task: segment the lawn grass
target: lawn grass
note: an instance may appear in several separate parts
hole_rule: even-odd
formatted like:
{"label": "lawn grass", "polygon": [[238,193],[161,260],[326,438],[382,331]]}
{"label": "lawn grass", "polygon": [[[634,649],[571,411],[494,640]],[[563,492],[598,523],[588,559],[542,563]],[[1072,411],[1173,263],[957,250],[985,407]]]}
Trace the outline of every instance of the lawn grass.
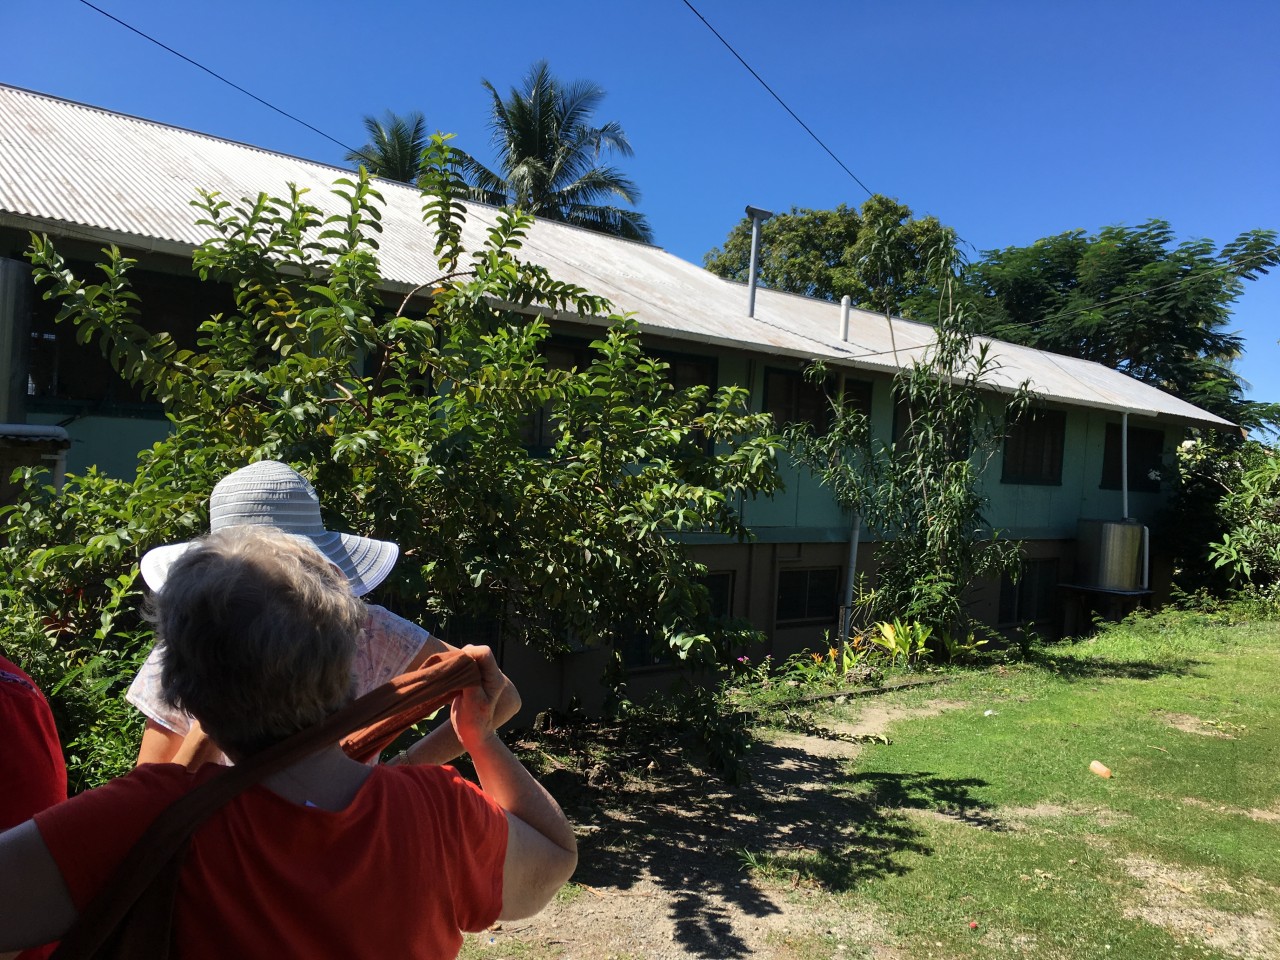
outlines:
{"label": "lawn grass", "polygon": [[[765,859],[760,872],[793,869],[821,882],[852,909],[873,905],[897,935],[905,957],[1104,957],[1246,956],[1267,938],[1257,913],[1280,919],[1280,832],[1277,778],[1280,759],[1280,624],[1227,624],[1183,614],[1169,614],[1106,630],[1092,640],[1037,649],[1029,661],[958,673],[946,687],[900,691],[886,699],[904,707],[941,697],[965,704],[937,716],[903,721],[892,728],[890,745],[868,747],[833,788],[879,811],[852,840],[826,847],[802,863]],[[868,844],[891,849],[892,867],[873,877],[830,868]],[[828,721],[855,720],[860,703],[829,707]],[[1109,780],[1089,772],[1094,759],[1113,770]],[[892,851],[895,832],[913,839]]]}

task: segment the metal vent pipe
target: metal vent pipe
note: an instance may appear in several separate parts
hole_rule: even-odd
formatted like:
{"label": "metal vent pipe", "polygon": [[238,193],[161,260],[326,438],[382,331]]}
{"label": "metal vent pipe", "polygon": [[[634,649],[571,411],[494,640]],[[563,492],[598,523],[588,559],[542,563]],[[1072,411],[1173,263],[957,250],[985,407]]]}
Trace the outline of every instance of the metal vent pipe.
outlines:
{"label": "metal vent pipe", "polygon": [[745,209],[746,214],[752,219],[752,233],[748,283],[748,316],[754,318],[755,299],[758,271],[761,225],[766,220],[773,216],[772,212],[748,205]]}

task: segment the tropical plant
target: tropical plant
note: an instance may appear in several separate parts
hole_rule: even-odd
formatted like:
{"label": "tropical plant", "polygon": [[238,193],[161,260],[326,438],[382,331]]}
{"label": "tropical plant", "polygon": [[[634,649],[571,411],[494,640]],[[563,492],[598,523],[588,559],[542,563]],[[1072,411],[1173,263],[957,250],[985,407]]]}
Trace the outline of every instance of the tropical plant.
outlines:
{"label": "tropical plant", "polygon": [[[873,584],[864,586],[855,605],[871,621],[895,620],[919,621],[938,631],[965,632],[970,621],[965,596],[976,579],[1007,573],[1016,577],[1020,554],[1016,544],[1001,538],[984,520],[986,501],[979,489],[980,477],[1002,443],[1006,422],[1026,411],[1032,397],[1025,384],[1000,400],[989,385],[1000,364],[991,342],[974,336],[968,306],[952,299],[955,259],[943,244],[933,252],[926,281],[941,289],[933,344],[895,377],[892,394],[903,416],[894,441],[886,444],[873,436],[864,410],[838,393],[831,399],[832,423],[825,433],[816,435],[806,423],[791,425],[784,436],[793,458],[808,467],[839,503],[886,542]],[[817,363],[808,372],[815,380],[825,379],[826,370]]]}
{"label": "tropical plant", "polygon": [[1273,451],[1263,448],[1255,451],[1254,462],[1239,477],[1238,486],[1223,499],[1219,509],[1228,525],[1220,540],[1210,545],[1209,551],[1215,567],[1227,570],[1235,586],[1272,588],[1280,582],[1280,457]]}
{"label": "tropical plant", "polygon": [[635,206],[641,197],[636,186],[621,170],[600,163],[603,153],[632,156],[632,147],[621,125],[613,121],[595,127],[591,120],[606,92],[592,81],[558,81],[545,60],[534,63],[519,89],[513,87],[505,97],[487,79],[482,82],[492,99],[490,125],[497,160],[494,170],[472,157],[465,157],[463,168],[475,199],[501,206],[511,206],[546,219],[561,221],[623,238],[651,243],[652,233],[644,214],[606,202],[614,198]]}
{"label": "tropical plant", "polygon": [[896,666],[899,661],[908,666],[928,656],[930,651],[928,642],[933,634],[932,628],[921,622],[895,620],[878,622],[867,635],[869,642],[889,656],[890,664]]}
{"label": "tropical plant", "polygon": [[[949,663],[962,663],[974,659],[981,648],[989,643],[989,639],[977,637],[975,630],[967,630],[962,633],[954,633],[943,629],[936,634],[947,657]],[[1022,630],[1020,636],[1025,635],[1027,631]]]}
{"label": "tropical plant", "polygon": [[[518,212],[501,213],[482,250],[462,249],[465,186],[444,137],[428,142],[423,214],[437,234],[437,260],[428,297],[384,302],[376,246],[381,197],[365,171],[336,183],[343,210],[327,217],[299,191],[234,200],[206,193],[198,204],[213,238],[194,254],[198,275],[230,288],[236,307],[203,323],[196,349],[180,348],[168,333],[146,328],[129,281],[134,261],[109,248],[96,283],[75,276],[46,238],[34,237],[31,255],[39,281],[61,302],[59,321],[77,324],[80,340],[97,342],[121,374],[162,402],[173,425],[171,436],[142,453],[134,481],[112,481],[93,473],[71,477],[57,494],[31,471],[17,505],[0,512],[0,613],[7,631],[17,622],[32,649],[52,650],[54,672],[100,662],[116,694],[151,635],[137,617],[132,577],[141,552],[158,543],[188,539],[206,527],[206,498],[219,477],[250,460],[272,457],[298,466],[315,484],[330,526],[398,541],[402,560],[380,590],[380,601],[446,630],[479,621],[550,654],[576,644],[611,643],[624,626],[644,632],[696,663],[717,637],[699,567],[672,533],[695,530],[746,537],[734,506],[739,494],[771,493],[778,481],[769,417],[749,413],[740,387],[673,389],[664,364],[643,352],[635,319],[609,315],[606,302],[515,256],[531,218]],[[550,334],[544,312],[593,318],[605,328],[582,369],[550,369],[541,352]],[[535,454],[524,443],[524,427],[542,410],[549,410],[550,450]]]}
{"label": "tropical plant", "polygon": [[366,115],[362,122],[370,140],[359,149],[347,152],[344,159],[356,169],[363,166],[370,175],[414,185],[418,184],[429,136],[423,114],[416,111],[402,116],[388,110],[382,118]]}

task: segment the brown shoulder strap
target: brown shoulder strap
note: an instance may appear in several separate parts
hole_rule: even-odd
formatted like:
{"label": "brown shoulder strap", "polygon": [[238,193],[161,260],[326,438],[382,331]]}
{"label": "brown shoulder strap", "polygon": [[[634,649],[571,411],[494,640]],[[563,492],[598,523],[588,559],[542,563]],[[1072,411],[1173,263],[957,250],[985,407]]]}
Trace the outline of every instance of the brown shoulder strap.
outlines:
{"label": "brown shoulder strap", "polygon": [[[126,856],[102,890],[82,912],[54,955],[55,960],[84,960],[111,955],[109,940],[141,897],[143,912],[162,909],[151,901],[169,896],[171,902],[173,889],[155,889],[152,896],[142,897],[150,886],[162,887],[167,864],[170,884],[176,880],[176,860],[195,828],[230,800],[259,780],[344,737],[353,736],[356,748],[367,752],[375,745],[395,738],[392,722],[409,716],[408,725],[450,702],[458,690],[480,683],[479,666],[468,656],[456,650],[434,655],[417,671],[396,678],[362,696],[321,723],[263,751],[241,764],[228,769],[181,797],[158,816]],[[168,928],[157,932],[165,943],[136,944],[115,955],[142,958],[167,956]],[[138,923],[144,936],[154,923]]]}

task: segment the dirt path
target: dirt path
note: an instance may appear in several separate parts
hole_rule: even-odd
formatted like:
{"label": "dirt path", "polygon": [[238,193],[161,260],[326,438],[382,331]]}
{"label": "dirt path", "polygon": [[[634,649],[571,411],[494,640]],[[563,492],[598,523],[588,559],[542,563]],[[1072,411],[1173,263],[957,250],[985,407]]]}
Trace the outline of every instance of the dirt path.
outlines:
{"label": "dirt path", "polygon": [[[885,815],[872,804],[828,790],[862,747],[855,741],[789,734],[775,734],[751,753],[751,784],[741,788],[728,787],[713,778],[692,776],[631,781],[610,792],[607,807],[587,788],[565,781],[551,785],[580,827],[580,864],[575,880],[582,890],[532,919],[500,926],[470,941],[465,957],[583,960],[763,957],[786,958],[793,954],[788,942],[824,937],[841,956],[891,960],[897,955],[874,916],[853,916],[798,882],[754,883],[743,863],[750,855],[809,853],[849,836],[858,824],[860,855],[856,861],[825,864],[841,887],[894,870],[892,856],[914,843],[900,822],[885,830],[867,829]],[[868,703],[858,723],[832,732],[855,739],[884,735],[892,723],[904,717],[938,713],[961,704],[943,701],[910,712]]]}

